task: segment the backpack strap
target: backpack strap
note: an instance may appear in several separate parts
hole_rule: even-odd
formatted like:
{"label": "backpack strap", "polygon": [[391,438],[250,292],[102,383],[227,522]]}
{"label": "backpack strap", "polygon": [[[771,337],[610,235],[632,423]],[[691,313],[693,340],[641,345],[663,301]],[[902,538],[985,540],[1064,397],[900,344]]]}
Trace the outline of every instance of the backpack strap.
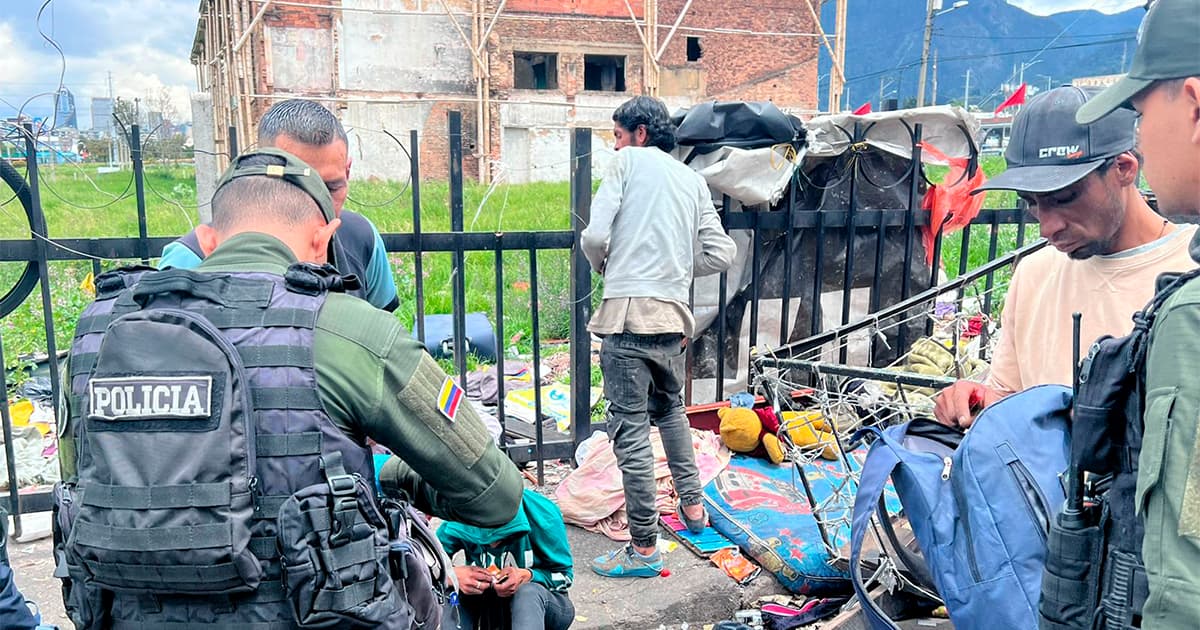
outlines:
{"label": "backpack strap", "polygon": [[861,469],[858,489],[853,506],[850,565],[852,584],[868,626],[873,629],[898,630],[898,626],[890,620],[870,596],[863,581],[860,569],[861,552],[866,532],[893,471],[901,465],[901,459],[894,449],[890,439],[875,427],[860,429],[853,437],[851,442],[856,442],[868,435],[874,435],[876,439]]}

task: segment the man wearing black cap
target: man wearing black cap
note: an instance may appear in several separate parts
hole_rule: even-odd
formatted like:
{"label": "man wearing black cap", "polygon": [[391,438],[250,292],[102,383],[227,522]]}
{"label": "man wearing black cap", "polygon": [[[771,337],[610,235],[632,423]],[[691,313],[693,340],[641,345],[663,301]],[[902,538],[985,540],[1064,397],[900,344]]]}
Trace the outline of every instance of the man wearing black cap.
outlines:
{"label": "man wearing black cap", "polygon": [[1082,339],[1086,342],[1104,335],[1126,335],[1132,328],[1131,315],[1151,298],[1158,273],[1195,268],[1186,248],[1196,226],[1174,226],[1153,211],[1138,191],[1139,157],[1134,151],[1135,115],[1128,111],[1115,112],[1088,125],[1076,124],[1074,116],[1090,95],[1079,88],[1064,86],[1036,96],[1015,118],[1006,157],[1008,169],[977,190],[1015,190],[1031,212],[1038,220],[1041,234],[1052,245],[1025,258],[1015,270],[1005,300],[1000,333],[989,374],[983,383],[962,381],[944,390],[938,397],[934,415],[945,424],[969,427],[982,402],[984,407],[1002,397],[1039,384],[1071,384],[1072,312],[1082,311]]}
{"label": "man wearing black cap", "polygon": [[[328,189],[317,171],[281,149],[262,149],[235,158],[213,197],[213,222],[196,229],[206,259],[196,270],[170,269],[127,278],[121,271],[97,277],[97,301],[80,317],[68,365],[70,391],[62,408],[60,454],[64,481],[59,506],[73,531],[55,551],[69,577],[66,605],[78,627],[151,628],[295,628],[325,616],[324,627],[375,627],[391,630],[437,626],[441,614],[427,582],[425,598],[403,594],[418,571],[388,571],[402,586],[378,575],[389,567],[387,514],[393,538],[410,526],[375,499],[375,466],[367,437],[395,452],[378,471],[383,493],[405,497],[425,512],[482,527],[502,526],[513,518],[521,504],[522,482],[518,471],[495,446],[471,405],[458,405],[462,393],[393,316],[343,292],[355,283],[322,266],[339,223]],[[318,568],[310,543],[323,546]]]}
{"label": "man wearing black cap", "polygon": [[[1143,610],[1143,628],[1200,628],[1200,469],[1197,422],[1200,412],[1200,285],[1195,278],[1177,290],[1158,312],[1152,327],[1145,374],[1144,435],[1138,462],[1136,505],[1145,522],[1143,557],[1150,591]],[[1142,23],[1130,73],[1078,112],[1079,122],[1089,122],[1112,112],[1132,107],[1140,114],[1139,147],[1145,154],[1146,176],[1165,214],[1200,214],[1200,0],[1156,0]],[[1200,261],[1200,239],[1192,239],[1191,254]]]}

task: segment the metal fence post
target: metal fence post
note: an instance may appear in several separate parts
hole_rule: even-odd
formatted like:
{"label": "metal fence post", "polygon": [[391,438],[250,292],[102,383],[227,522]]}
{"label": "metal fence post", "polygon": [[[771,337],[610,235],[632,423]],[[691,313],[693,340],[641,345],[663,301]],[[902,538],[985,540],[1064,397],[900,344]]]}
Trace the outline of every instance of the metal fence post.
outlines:
{"label": "metal fence post", "polygon": [[[466,391],[466,381],[467,375],[465,318],[466,314],[465,293],[465,257],[461,240],[452,253],[452,311],[454,346],[454,361],[459,374],[462,388]],[[462,113],[453,109],[448,112],[449,134],[449,182],[451,231],[460,236],[464,229],[463,212],[463,164],[462,141]]]}
{"label": "metal fence post", "polygon": [[570,344],[571,360],[570,367],[573,440],[576,447],[591,434],[591,382],[591,338],[586,326],[591,317],[592,287],[590,264],[584,255],[580,246],[580,235],[590,220],[590,206],[592,198],[591,154],[592,150],[592,130],[588,128],[575,128],[571,140],[571,165],[570,178],[571,200],[571,225],[574,236],[570,266],[570,292],[573,302],[570,320]]}
{"label": "metal fence post", "polygon": [[414,129],[410,131],[410,178],[414,242],[415,248],[414,254],[415,300],[415,328],[420,342],[425,343],[424,286],[421,217],[420,164],[420,153],[418,131]]}
{"label": "metal fence post", "polygon": [[149,256],[148,231],[145,200],[144,167],[140,131],[140,126],[136,123],[131,126],[130,154],[132,162],[135,186],[135,193],[139,231],[139,250],[142,265],[149,265]]}

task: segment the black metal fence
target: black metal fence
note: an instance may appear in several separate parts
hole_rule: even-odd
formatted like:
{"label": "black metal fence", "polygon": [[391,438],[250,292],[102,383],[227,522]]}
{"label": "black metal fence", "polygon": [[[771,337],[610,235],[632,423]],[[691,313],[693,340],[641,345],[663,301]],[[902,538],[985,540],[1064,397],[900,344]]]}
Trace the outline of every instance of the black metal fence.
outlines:
{"label": "black metal fence", "polygon": [[[856,159],[833,163],[823,182],[814,182],[812,173],[794,178],[783,200],[770,209],[735,211],[730,198],[725,198],[724,227],[750,233],[745,280],[720,274],[716,316],[708,331],[688,347],[691,374],[713,380],[713,400],[700,400],[688,382],[687,403],[722,401],[738,350],[739,331],[748,311],[750,346],[783,344],[822,331],[821,293],[842,290],[840,323],[849,322],[851,289],[869,288],[871,312],[878,312],[936,284],[938,265],[928,266],[916,236],[929,222],[926,214],[917,211],[926,182],[920,163],[921,126],[912,127],[913,156],[898,167],[898,179],[882,187],[867,181],[869,126],[846,131],[858,153]],[[448,123],[450,146],[450,232],[424,232],[421,227],[422,204],[418,133],[410,132],[412,232],[382,234],[388,252],[412,254],[415,272],[416,334],[424,341],[424,255],[450,254],[454,331],[454,359],[458,373],[467,376],[465,258],[468,252],[494,252],[495,287],[494,320],[497,340],[505,340],[505,310],[530,308],[535,417],[542,418],[540,309],[569,308],[571,426],[568,435],[547,435],[542,422],[531,423],[529,439],[506,444],[508,455],[518,463],[537,462],[540,481],[543,461],[573,457],[575,447],[603,424],[592,424],[590,399],[591,339],[586,329],[595,297],[590,267],[576,244],[590,216],[592,181],[592,130],[580,128],[571,131],[570,231],[465,232],[463,218],[462,121],[459,112],[450,112]],[[101,260],[149,260],[174,238],[148,236],[142,143],[138,126],[132,126],[130,142],[138,219],[138,237],[56,238],[49,234],[41,208],[37,160],[29,160],[24,178],[8,165],[5,180],[26,209],[31,238],[0,241],[0,261],[26,264],[18,282],[0,299],[0,317],[8,315],[40,286],[51,382],[56,401],[60,387],[50,283],[49,262],[90,259],[94,273],[102,272]],[[569,252],[569,304],[539,305],[538,253],[548,251]],[[988,232],[988,259],[996,257],[1001,226],[1016,223],[1018,245],[1025,240],[1027,214],[1014,210],[982,210],[973,225]],[[529,304],[505,304],[505,253],[528,255]],[[19,514],[50,509],[49,493],[19,495],[13,482],[7,500],[0,500],[14,514],[16,534],[20,533]],[[759,305],[767,297],[781,300],[779,339],[759,339]],[[506,414],[503,343],[498,343],[498,420],[506,427],[514,426]],[[8,404],[1,406],[9,480],[16,480]],[[962,230],[958,271],[965,272],[973,230]],[[27,155],[36,155],[37,137],[28,125],[22,133]],[[828,203],[829,192],[841,190],[848,203],[840,207]],[[939,232],[933,243],[932,260],[940,260],[943,240]],[[871,190],[898,193],[870,201]],[[889,248],[894,248],[898,266],[888,263]],[[0,370],[0,390],[7,391],[4,375]]]}

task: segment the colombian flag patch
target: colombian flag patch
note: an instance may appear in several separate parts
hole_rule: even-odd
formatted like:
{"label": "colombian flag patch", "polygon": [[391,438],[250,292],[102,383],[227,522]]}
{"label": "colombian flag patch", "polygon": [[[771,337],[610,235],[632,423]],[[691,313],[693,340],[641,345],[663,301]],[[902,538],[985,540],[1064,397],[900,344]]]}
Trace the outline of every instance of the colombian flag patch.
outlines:
{"label": "colombian flag patch", "polygon": [[455,420],[456,413],[464,394],[463,390],[454,382],[452,378],[447,377],[441,388],[437,403],[439,410],[446,418],[452,422]]}

